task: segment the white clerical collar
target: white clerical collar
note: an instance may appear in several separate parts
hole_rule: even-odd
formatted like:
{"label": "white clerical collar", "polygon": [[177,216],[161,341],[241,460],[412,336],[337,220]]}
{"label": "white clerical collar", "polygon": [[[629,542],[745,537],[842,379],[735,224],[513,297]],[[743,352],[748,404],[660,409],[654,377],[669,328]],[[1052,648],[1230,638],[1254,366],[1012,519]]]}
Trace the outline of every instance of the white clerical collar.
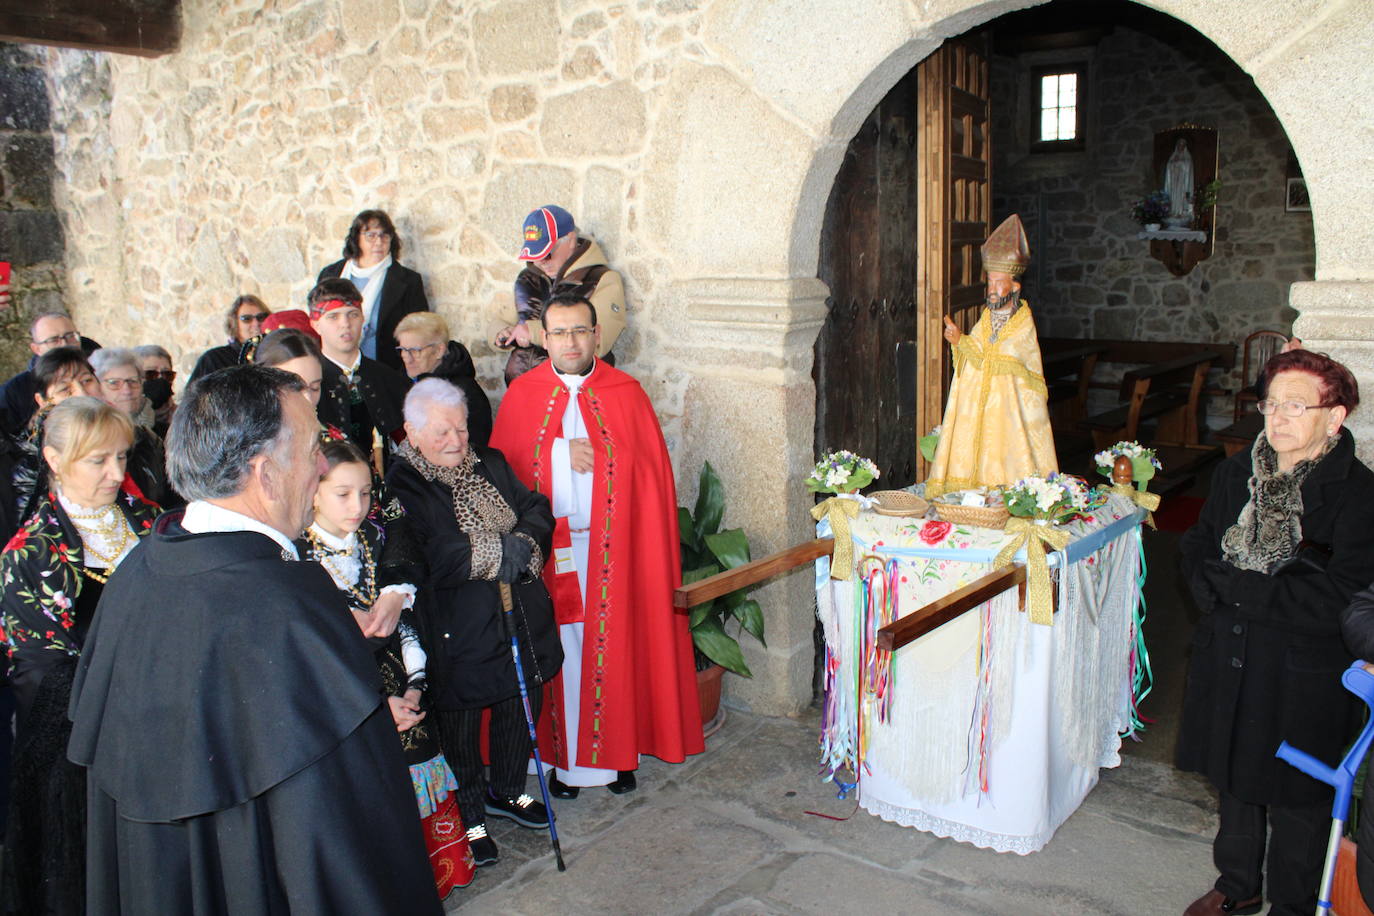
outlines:
{"label": "white clerical collar", "polygon": [[360,367],[362,356],[361,349],[356,353],[351,365],[346,366],[342,363],[334,359],[326,353],[324,353],[326,359],[338,367],[350,377],[356,373]]}
{"label": "white clerical collar", "polygon": [[190,533],[196,534],[250,531],[266,535],[278,544],[289,558],[299,560],[299,555],[291,539],[276,529],[258,520],[239,512],[202,500],[194,500],[186,506],[181,526]]}
{"label": "white clerical collar", "polygon": [[578,374],[569,374],[561,372],[560,370],[554,369],[555,373],[559,380],[569,387],[570,390],[578,390],[590,377],[596,369],[597,361],[594,357],[592,362],[584,373]]}
{"label": "white clerical collar", "polygon": [[343,538],[339,538],[328,532],[317,523],[312,523],[310,530],[319,542],[329,549],[337,551],[353,551],[357,543],[357,537],[356,532],[351,532]]}

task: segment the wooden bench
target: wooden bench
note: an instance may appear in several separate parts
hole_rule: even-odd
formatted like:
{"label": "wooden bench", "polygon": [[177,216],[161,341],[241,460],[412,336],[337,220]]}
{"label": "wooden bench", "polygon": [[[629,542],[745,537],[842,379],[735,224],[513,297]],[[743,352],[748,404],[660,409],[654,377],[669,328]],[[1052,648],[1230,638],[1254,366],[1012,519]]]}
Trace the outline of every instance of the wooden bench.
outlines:
{"label": "wooden bench", "polygon": [[1087,340],[1075,346],[1042,350],[1042,366],[1047,387],[1051,421],[1056,428],[1072,428],[1086,419],[1086,407],[1088,392],[1098,360],[1109,348],[1109,344]]}
{"label": "wooden bench", "polygon": [[1154,440],[1159,444],[1199,446],[1198,412],[1208,373],[1218,356],[1210,351],[1202,351],[1129,371],[1122,378],[1119,395],[1125,403],[1114,409],[1087,419],[1086,423],[1093,433],[1095,447],[1103,449],[1122,439],[1138,440],[1141,421],[1158,418],[1159,428]]}

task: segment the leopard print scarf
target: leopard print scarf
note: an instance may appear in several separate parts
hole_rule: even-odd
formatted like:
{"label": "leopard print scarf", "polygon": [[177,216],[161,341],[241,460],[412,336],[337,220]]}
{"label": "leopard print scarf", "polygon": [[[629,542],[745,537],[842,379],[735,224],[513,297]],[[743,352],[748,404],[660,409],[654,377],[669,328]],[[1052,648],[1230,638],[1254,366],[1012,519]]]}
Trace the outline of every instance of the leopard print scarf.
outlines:
{"label": "leopard print scarf", "polygon": [[495,486],[482,476],[475,473],[475,467],[479,460],[472,450],[468,449],[459,465],[451,468],[438,466],[429,461],[408,442],[404,442],[396,452],[427,480],[442,483],[450,488],[454,515],[460,530],[468,534],[472,545],[472,579],[495,579],[502,555],[501,534],[511,532],[518,519]]}
{"label": "leopard print scarf", "polygon": [[1223,559],[1240,569],[1271,573],[1277,566],[1294,556],[1303,537],[1301,521],[1304,510],[1301,490],[1303,483],[1339,440],[1339,436],[1330,437],[1320,455],[1300,462],[1287,472],[1279,472],[1277,454],[1262,432],[1252,447],[1252,475],[1248,482],[1250,497],[1240,512],[1236,522],[1225,531],[1221,543]]}

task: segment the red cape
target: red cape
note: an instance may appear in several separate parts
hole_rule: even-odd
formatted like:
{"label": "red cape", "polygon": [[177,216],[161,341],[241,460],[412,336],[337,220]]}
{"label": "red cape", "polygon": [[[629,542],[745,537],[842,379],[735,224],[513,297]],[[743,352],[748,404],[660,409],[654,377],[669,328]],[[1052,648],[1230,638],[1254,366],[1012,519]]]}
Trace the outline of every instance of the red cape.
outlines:
{"label": "red cape", "polygon": [[[579,404],[594,447],[595,463],[586,609],[579,608],[575,571],[558,576],[552,556],[545,563],[545,576],[560,622],[585,620],[577,762],[585,766],[632,771],[639,753],[676,763],[704,749],[688,615],[672,608],[672,591],[681,583],[674,475],[653,406],[637,380],[599,360],[581,390]],[[569,393],[547,361],[513,381],[500,406],[490,438],[528,488],[550,495],[553,475],[549,462],[553,440],[560,437]],[[541,733],[541,747],[552,751],[552,762],[567,768],[561,676],[550,683],[545,708],[553,718],[553,731]],[[560,519],[554,542],[566,543],[566,519]]]}

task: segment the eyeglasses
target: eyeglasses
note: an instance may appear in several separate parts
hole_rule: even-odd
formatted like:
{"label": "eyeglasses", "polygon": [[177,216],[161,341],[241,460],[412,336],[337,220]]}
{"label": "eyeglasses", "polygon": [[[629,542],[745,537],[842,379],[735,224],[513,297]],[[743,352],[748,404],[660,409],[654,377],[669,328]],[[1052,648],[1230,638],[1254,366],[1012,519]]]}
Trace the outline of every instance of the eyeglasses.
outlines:
{"label": "eyeglasses", "polygon": [[253,323],[260,323],[270,316],[271,312],[259,312],[255,313],[243,313],[238,316],[238,320],[242,323],[246,324]]}
{"label": "eyeglasses", "polygon": [[594,328],[579,326],[574,328],[564,329],[560,328],[556,329],[546,330],[544,336],[548,339],[560,342],[573,338],[582,339],[592,335]]}
{"label": "eyeglasses", "polygon": [[170,383],[175,380],[177,373],[175,370],[148,369],[144,371],[144,376],[147,381],[152,381],[161,378]]}
{"label": "eyeglasses", "polygon": [[1294,418],[1301,417],[1306,411],[1334,406],[1329,404],[1308,405],[1296,400],[1290,400],[1279,402],[1272,399],[1265,399],[1257,402],[1256,407],[1262,415],[1268,416],[1278,412],[1287,417]]}
{"label": "eyeglasses", "polygon": [[408,347],[396,346],[396,350],[404,359],[406,356],[415,357],[438,344],[432,343],[419,347]]}
{"label": "eyeglasses", "polygon": [[65,343],[74,345],[79,343],[81,339],[81,334],[74,330],[67,333],[50,337],[34,342],[37,345],[43,347],[54,347]]}
{"label": "eyeglasses", "polygon": [[383,230],[370,230],[361,233],[362,237],[375,241],[389,239],[391,238],[391,233]]}
{"label": "eyeglasses", "polygon": [[126,388],[131,389],[137,389],[141,388],[143,384],[143,380],[139,378],[125,378],[112,377],[101,379],[103,385],[113,390],[118,390]]}

